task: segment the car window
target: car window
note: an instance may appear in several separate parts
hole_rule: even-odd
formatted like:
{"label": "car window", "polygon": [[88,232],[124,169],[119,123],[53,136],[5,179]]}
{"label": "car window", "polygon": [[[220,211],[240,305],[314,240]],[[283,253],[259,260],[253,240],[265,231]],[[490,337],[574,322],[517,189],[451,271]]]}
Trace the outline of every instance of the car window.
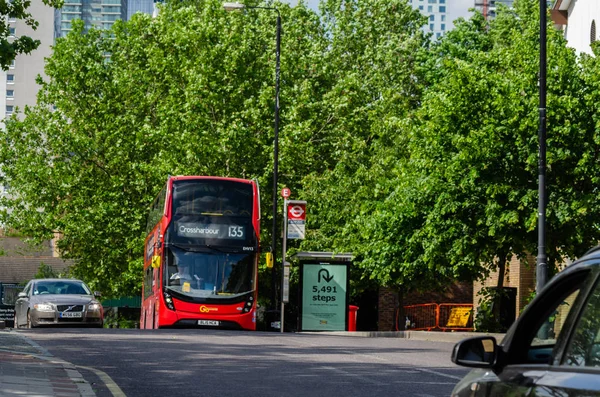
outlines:
{"label": "car window", "polygon": [[578,295],[580,290],[578,289],[569,294],[566,298],[562,299],[540,326],[531,344],[532,347],[554,345],[558,336],[562,330],[566,322],[567,317],[574,304],[575,300]]}
{"label": "car window", "polygon": [[588,301],[585,305],[582,315],[575,329],[567,348],[564,360],[564,364],[573,366],[600,367],[600,286],[598,282],[590,295]]}
{"label": "car window", "polygon": [[533,300],[517,321],[513,325],[507,334],[505,343],[508,362],[517,364],[551,364],[556,362],[557,353],[565,344],[569,332],[573,327],[574,316],[577,312],[576,308],[581,307],[580,298],[582,297],[580,291],[587,290],[591,281],[589,269],[582,270],[565,274],[554,279],[550,288],[545,288],[542,293]]}
{"label": "car window", "polygon": [[26,286],[23,291],[27,296],[30,296],[30,292],[32,284],[30,281]]}

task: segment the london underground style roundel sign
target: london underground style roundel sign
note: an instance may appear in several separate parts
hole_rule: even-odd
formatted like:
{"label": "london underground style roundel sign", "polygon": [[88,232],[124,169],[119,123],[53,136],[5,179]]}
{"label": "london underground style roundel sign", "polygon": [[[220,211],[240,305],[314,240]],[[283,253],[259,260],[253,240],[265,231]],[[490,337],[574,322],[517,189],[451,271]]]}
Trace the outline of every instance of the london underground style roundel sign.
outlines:
{"label": "london underground style roundel sign", "polygon": [[288,207],[288,215],[289,219],[298,220],[305,220],[305,206],[300,204],[296,204],[298,205],[293,205]]}
{"label": "london underground style roundel sign", "polygon": [[287,199],[285,203],[286,207],[286,213],[287,239],[305,239],[306,210],[306,201],[301,201],[295,200],[287,201]]}

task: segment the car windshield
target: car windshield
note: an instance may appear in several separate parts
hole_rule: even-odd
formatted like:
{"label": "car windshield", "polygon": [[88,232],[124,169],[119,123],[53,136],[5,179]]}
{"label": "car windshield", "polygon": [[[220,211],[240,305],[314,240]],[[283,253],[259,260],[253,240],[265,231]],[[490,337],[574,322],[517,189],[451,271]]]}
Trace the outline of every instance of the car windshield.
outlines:
{"label": "car windshield", "polygon": [[251,291],[253,287],[253,254],[224,253],[216,251],[210,253],[192,252],[172,246],[167,249],[167,264],[166,271],[163,276],[165,285],[173,290],[194,297],[209,298],[229,297]]}
{"label": "car windshield", "polygon": [[33,291],[33,295],[54,294],[84,295],[91,295],[91,293],[87,286],[84,283],[76,281],[60,281],[41,281],[34,284]]}

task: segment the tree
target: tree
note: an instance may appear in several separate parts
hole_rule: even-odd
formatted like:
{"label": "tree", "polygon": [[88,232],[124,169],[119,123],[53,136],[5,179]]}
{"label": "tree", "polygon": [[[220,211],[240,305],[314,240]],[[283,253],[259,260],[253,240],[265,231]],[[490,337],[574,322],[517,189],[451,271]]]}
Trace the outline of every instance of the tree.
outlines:
{"label": "tree", "polygon": [[[313,189],[311,202],[316,203],[320,226],[314,234],[323,238],[306,245],[334,246],[338,251],[352,251],[359,257],[357,264],[382,285],[400,286],[413,289],[432,288],[458,279],[471,280],[497,268],[503,274],[507,260],[513,255],[521,257],[535,251],[537,244],[537,88],[539,21],[535,3],[517,2],[513,11],[505,9],[488,26],[481,15],[457,23],[457,28],[423,51],[415,51],[417,62],[411,64],[415,93],[405,108],[385,108],[384,116],[361,125],[348,146],[331,172],[310,176],[305,183]],[[557,30],[548,29],[549,60],[548,93],[548,178],[549,192],[548,215],[548,254],[551,267],[567,258],[575,258],[599,240],[597,222],[590,217],[599,205],[594,193],[598,186],[592,168],[597,148],[593,122],[596,97],[591,92],[597,78],[597,68],[583,75],[576,57]],[[398,120],[385,135],[364,136],[365,131],[372,132],[394,118]],[[354,150],[359,143],[368,144],[369,151]],[[360,159],[353,167],[348,158]],[[345,122],[354,122],[358,117],[349,117]],[[366,108],[359,115],[372,114]]]}
{"label": "tree", "polygon": [[[9,144],[0,147],[0,167],[3,184],[9,186],[9,195],[2,198],[4,223],[39,239],[60,235],[58,246],[63,257],[76,260],[72,272],[108,297],[139,294],[147,207],[170,175],[215,175],[257,178],[262,186],[269,186],[272,145],[272,101],[274,89],[274,16],[267,13],[227,14],[219,1],[165,3],[157,19],[138,14],[129,22],[117,22],[111,31],[91,30],[85,34],[81,20],[73,23],[73,30],[66,38],[57,40],[53,54],[46,64],[47,81],[42,81],[37,106],[25,109],[24,120],[10,119],[1,138]],[[284,29],[290,24],[310,38],[316,21],[311,11],[296,9],[293,18],[285,18]],[[268,214],[270,199],[263,200],[263,213]],[[291,12],[289,6],[280,5],[284,17]],[[263,199],[270,196],[268,189],[263,189]]]}
{"label": "tree", "polygon": [[[0,0],[0,68],[6,71],[17,55],[22,54],[29,54],[40,45],[40,40],[35,40],[27,36],[11,37],[9,22],[14,19],[22,20],[34,30],[38,27],[39,23],[33,19],[32,15],[27,10],[31,4],[31,0]],[[61,8],[64,0],[43,0],[43,4],[56,8]]]}
{"label": "tree", "polygon": [[[323,66],[330,74],[330,87],[323,98],[322,140],[330,149],[322,152],[329,155],[317,157],[319,161],[303,178],[300,195],[308,200],[310,209],[308,238],[302,243],[302,250],[352,251],[356,256],[353,280],[368,284],[370,278],[384,285],[390,281],[379,275],[374,267],[366,264],[368,259],[359,247],[366,242],[364,233],[365,223],[376,208],[377,203],[389,193],[390,186],[385,182],[398,159],[407,156],[401,145],[403,140],[402,129],[410,110],[418,103],[422,86],[418,68],[420,52],[427,44],[427,38],[420,29],[426,19],[404,1],[331,1],[322,2],[321,9],[328,45],[322,56],[324,60]],[[361,289],[355,283],[353,290]]]}

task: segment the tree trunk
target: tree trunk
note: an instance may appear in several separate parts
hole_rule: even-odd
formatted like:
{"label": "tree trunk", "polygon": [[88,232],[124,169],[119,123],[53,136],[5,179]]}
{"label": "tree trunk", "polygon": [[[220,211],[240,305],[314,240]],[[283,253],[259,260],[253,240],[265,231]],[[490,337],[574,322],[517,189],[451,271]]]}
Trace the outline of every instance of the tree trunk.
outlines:
{"label": "tree trunk", "polygon": [[499,289],[504,287],[504,283],[506,268],[507,254],[503,253],[502,252],[499,256],[498,265],[498,279],[497,286]]}
{"label": "tree trunk", "polygon": [[498,276],[497,287],[492,298],[492,313],[497,324],[500,326],[503,300],[503,293],[504,281],[506,269],[506,264],[507,254],[501,253],[498,260]]}

